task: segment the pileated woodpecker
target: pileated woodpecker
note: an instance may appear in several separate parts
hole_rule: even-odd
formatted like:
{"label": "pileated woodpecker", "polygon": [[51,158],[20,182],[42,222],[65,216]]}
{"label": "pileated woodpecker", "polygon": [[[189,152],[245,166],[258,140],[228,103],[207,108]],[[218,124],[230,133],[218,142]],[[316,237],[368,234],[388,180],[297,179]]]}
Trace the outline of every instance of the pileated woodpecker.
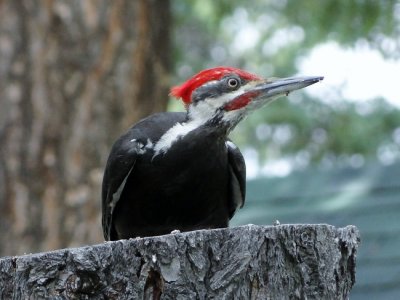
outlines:
{"label": "pileated woodpecker", "polygon": [[243,206],[245,199],[245,163],[241,152],[228,138],[228,134],[246,115],[270,102],[277,97],[320,81],[324,77],[307,77],[276,79],[265,79],[239,69],[228,67],[218,67],[200,72],[181,85],[171,88],[171,95],[182,100],[186,104],[187,112],[167,112],[154,114],[138,122],[116,141],[110,153],[104,175],[102,190],[102,223],[105,240],[113,240],[167,234],[174,230],[187,231],[199,229],[227,227],[230,220],[238,208]]}

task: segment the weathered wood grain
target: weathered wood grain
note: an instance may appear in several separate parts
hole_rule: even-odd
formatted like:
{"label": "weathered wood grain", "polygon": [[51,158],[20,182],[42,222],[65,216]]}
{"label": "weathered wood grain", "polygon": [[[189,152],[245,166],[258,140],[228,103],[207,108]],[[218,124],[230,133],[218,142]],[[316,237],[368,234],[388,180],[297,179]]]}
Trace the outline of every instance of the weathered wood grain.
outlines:
{"label": "weathered wood grain", "polygon": [[154,237],[108,242],[97,245],[15,257],[0,258],[0,299],[39,299],[43,298],[60,299],[236,299],[346,299],[355,281],[356,254],[360,239],[358,229],[353,226],[338,228],[327,225],[294,225],[262,226],[249,225],[229,229],[205,230]]}

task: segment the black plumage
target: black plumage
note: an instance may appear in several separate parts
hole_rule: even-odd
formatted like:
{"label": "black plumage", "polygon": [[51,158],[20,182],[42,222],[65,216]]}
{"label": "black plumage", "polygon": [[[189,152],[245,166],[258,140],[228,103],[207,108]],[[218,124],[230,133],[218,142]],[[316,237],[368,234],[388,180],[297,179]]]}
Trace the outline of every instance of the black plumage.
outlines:
{"label": "black plumage", "polygon": [[175,142],[167,152],[154,156],[154,145],[166,131],[179,122],[186,122],[187,113],[159,113],[142,120],[116,141],[111,151],[104,176],[102,193],[103,201],[103,227],[104,235],[107,240],[158,235],[169,233],[175,229],[186,231],[198,229],[227,227],[236,209],[244,204],[245,197],[245,163],[239,150],[220,132],[221,128],[205,124],[190,132]]}

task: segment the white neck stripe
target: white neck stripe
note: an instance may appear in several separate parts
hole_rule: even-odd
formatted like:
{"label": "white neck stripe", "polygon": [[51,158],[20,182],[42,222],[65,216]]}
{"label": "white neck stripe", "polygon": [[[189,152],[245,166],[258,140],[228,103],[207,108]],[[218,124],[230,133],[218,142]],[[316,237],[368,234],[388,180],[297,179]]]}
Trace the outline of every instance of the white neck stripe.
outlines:
{"label": "white neck stripe", "polygon": [[155,144],[154,148],[155,156],[159,155],[160,153],[164,153],[177,141],[181,138],[186,135],[193,130],[197,128],[203,124],[203,122],[199,122],[199,120],[192,120],[190,121],[176,124],[163,134],[159,140]]}

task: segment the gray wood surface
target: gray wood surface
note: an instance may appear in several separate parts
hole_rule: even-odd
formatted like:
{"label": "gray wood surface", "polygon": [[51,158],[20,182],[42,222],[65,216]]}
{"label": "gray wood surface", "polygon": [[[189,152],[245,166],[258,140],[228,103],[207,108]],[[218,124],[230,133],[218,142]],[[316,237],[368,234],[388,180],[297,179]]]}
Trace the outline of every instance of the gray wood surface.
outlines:
{"label": "gray wood surface", "polygon": [[358,229],[353,226],[338,228],[327,225],[292,225],[264,226],[248,225],[229,229],[207,230],[173,234],[158,237],[116,241],[96,245],[0,259],[0,299],[180,299],[346,299],[355,281],[356,254],[360,239]]}

